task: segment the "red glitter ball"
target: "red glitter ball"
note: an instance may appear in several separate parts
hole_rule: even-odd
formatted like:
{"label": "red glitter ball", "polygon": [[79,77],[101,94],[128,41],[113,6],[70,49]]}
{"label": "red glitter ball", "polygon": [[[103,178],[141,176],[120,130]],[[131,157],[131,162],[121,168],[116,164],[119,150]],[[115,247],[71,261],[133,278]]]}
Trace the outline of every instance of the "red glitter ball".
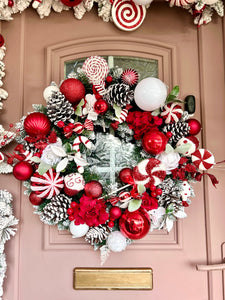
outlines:
{"label": "red glitter ball", "polygon": [[82,0],[60,0],[65,6],[72,7],[76,6],[82,2]]}

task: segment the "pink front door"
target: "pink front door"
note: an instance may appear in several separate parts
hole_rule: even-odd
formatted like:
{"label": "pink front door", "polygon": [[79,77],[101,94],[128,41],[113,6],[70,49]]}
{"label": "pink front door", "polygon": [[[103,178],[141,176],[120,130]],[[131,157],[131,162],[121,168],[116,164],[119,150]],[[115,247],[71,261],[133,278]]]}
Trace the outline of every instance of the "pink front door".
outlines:
{"label": "pink front door", "polygon": [[[53,80],[59,83],[64,76],[64,62],[91,55],[118,55],[148,58],[157,60],[159,78],[166,82],[170,88],[178,84],[181,91],[180,95],[181,99],[190,94],[195,95],[197,102],[196,117],[202,120],[203,132],[201,138],[203,146],[214,152],[217,162],[225,158],[225,151],[224,127],[225,123],[223,31],[222,21],[218,18],[214,23],[198,29],[192,25],[191,17],[184,11],[177,9],[170,9],[166,3],[156,2],[152,6],[142,27],[131,33],[119,31],[113,24],[103,23],[94,13],[90,13],[81,21],[74,20],[67,11],[59,15],[53,14],[48,18],[41,21],[34,11],[28,9],[21,15],[16,15],[14,21],[7,23],[2,23],[1,28],[7,44],[7,55],[5,59],[7,70],[5,86],[10,95],[5,105],[5,113],[2,118],[4,123],[15,122],[28,112],[32,111],[32,104],[43,103],[42,90]],[[150,234],[144,239],[131,245],[125,252],[111,254],[104,267],[151,267],[153,271],[154,289],[150,291],[76,291],[72,289],[73,267],[100,267],[99,253],[93,251],[92,247],[80,240],[74,240],[67,232],[59,232],[54,228],[42,224],[37,215],[33,215],[33,208],[27,197],[23,195],[23,187],[11,176],[1,176],[1,185],[14,195],[15,214],[20,220],[17,236],[7,246],[8,276],[5,282],[5,300],[39,300],[106,299],[111,300],[117,298],[123,300],[128,299],[181,300],[204,300],[209,299],[218,300],[223,298],[223,283],[222,270],[211,274],[196,271],[196,264],[218,263],[222,261],[221,246],[224,241],[225,182],[223,176],[224,168],[215,167],[212,173],[220,179],[220,186],[215,190],[208,181],[194,185],[196,196],[187,210],[188,218],[178,222],[171,233],[161,232]]]}

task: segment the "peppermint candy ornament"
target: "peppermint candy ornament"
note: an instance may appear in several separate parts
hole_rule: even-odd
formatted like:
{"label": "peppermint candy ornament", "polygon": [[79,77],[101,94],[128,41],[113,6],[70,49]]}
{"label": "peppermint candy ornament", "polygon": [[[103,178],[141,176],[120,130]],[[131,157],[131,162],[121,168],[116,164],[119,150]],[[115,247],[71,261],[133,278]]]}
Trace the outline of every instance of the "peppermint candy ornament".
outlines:
{"label": "peppermint candy ornament", "polygon": [[88,58],[87,58],[84,63],[82,67],[83,72],[85,73],[91,83],[95,85],[98,85],[104,82],[107,75],[108,75],[109,71],[109,67],[107,62],[104,58],[97,56],[92,56]]}
{"label": "peppermint candy ornament", "polygon": [[120,29],[126,31],[132,31],[136,29],[141,25],[145,18],[146,13],[146,9],[144,5],[136,5],[133,1],[125,0],[115,0],[113,3],[112,9],[111,14],[112,12],[112,18],[115,25]]}
{"label": "peppermint candy ornament", "polygon": [[144,160],[137,165],[133,170],[133,177],[136,184],[140,184],[145,186],[148,187],[151,185],[155,185],[156,186],[160,184],[165,178],[166,176],[166,172],[163,165],[160,160],[154,158],[150,158]]}
{"label": "peppermint candy ornament", "polygon": [[129,68],[125,70],[124,70],[121,76],[122,81],[123,83],[128,85],[132,87],[133,86],[137,83],[139,79],[139,75],[137,71],[133,69]]}
{"label": "peppermint candy ornament", "polygon": [[194,0],[166,0],[170,2],[170,6],[178,6],[178,7],[182,6],[186,6],[191,4],[192,3],[197,2]]}
{"label": "peppermint candy ornament", "polygon": [[175,103],[171,103],[173,104],[168,104],[163,107],[163,112],[162,110],[161,116],[165,119],[165,123],[167,124],[175,122],[178,122],[181,117],[183,113],[181,106],[180,106]]}
{"label": "peppermint candy ornament", "polygon": [[31,190],[33,191],[41,198],[51,199],[54,196],[59,194],[61,190],[64,186],[63,179],[64,178],[60,176],[60,173],[55,172],[52,168],[45,173],[46,174],[41,175],[37,172],[32,175],[31,180]]}
{"label": "peppermint candy ornament", "polygon": [[215,163],[215,159],[213,155],[209,150],[203,149],[199,149],[193,153],[191,157],[193,164],[200,170],[204,171],[209,169],[212,168]]}

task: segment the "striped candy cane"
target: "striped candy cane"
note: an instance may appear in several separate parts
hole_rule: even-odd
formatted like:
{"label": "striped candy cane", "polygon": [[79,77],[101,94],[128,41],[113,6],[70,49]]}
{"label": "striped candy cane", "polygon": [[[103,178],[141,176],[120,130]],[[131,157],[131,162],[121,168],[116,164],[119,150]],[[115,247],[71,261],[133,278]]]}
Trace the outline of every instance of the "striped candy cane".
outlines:
{"label": "striped candy cane", "polygon": [[126,121],[126,117],[127,119],[129,109],[133,108],[132,107],[131,105],[127,104],[125,108],[125,109],[122,110],[120,115],[119,120],[112,123],[111,122],[111,126],[115,131],[118,127],[118,125]]}
{"label": "striped candy cane", "polygon": [[[72,149],[78,152],[75,155],[75,160],[77,164],[77,168],[79,173],[83,173],[84,171],[83,164],[84,166],[84,161],[81,155],[79,146],[80,146],[81,142],[82,143],[87,147],[85,148],[89,149],[94,145],[90,142],[89,138],[88,140],[85,136],[79,136],[74,140],[73,144]],[[80,161],[81,163],[78,162]]]}

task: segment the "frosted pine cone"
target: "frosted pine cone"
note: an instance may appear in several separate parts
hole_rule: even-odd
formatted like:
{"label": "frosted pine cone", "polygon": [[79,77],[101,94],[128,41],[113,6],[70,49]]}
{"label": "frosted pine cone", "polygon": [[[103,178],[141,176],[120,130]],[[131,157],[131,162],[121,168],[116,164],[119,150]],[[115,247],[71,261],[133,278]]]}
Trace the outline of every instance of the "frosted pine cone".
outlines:
{"label": "frosted pine cone", "polygon": [[180,195],[180,186],[175,183],[171,178],[167,178],[169,179],[163,181],[163,183],[158,186],[161,190],[162,188],[162,193],[159,197],[158,195],[158,202],[159,206],[162,206],[166,208],[172,203],[181,207],[182,203]]}
{"label": "frosted pine cone", "polygon": [[133,100],[134,96],[133,90],[130,90],[130,88],[128,85],[121,83],[122,84],[119,83],[115,84],[114,84],[108,87],[107,93],[105,97],[105,99],[108,103],[112,105],[115,104],[122,107],[126,106],[126,104],[131,104],[129,103]]}
{"label": "frosted pine cone", "polygon": [[101,243],[105,240],[106,240],[108,236],[111,231],[111,230],[108,226],[104,225],[100,225],[97,227],[91,227],[87,233],[85,237],[85,241],[89,242],[92,245]]}
{"label": "frosted pine cone", "polygon": [[51,99],[48,101],[47,106],[47,115],[51,122],[53,122],[56,126],[59,120],[64,122],[70,119],[74,112],[74,110],[71,103],[69,101],[65,100],[65,96],[60,92],[53,92]]}
{"label": "frosted pine cone", "polygon": [[175,144],[183,137],[187,136],[189,133],[190,128],[189,127],[188,123],[187,123],[184,121],[180,120],[176,123],[169,124],[165,126],[164,125],[163,132],[165,133],[170,132],[172,133],[172,137],[170,138],[169,143],[175,143]]}
{"label": "frosted pine cone", "polygon": [[71,201],[72,199],[63,194],[59,194],[51,199],[51,201],[45,206],[41,215],[40,216],[41,221],[47,224],[56,224],[68,218],[67,210],[70,206]]}

